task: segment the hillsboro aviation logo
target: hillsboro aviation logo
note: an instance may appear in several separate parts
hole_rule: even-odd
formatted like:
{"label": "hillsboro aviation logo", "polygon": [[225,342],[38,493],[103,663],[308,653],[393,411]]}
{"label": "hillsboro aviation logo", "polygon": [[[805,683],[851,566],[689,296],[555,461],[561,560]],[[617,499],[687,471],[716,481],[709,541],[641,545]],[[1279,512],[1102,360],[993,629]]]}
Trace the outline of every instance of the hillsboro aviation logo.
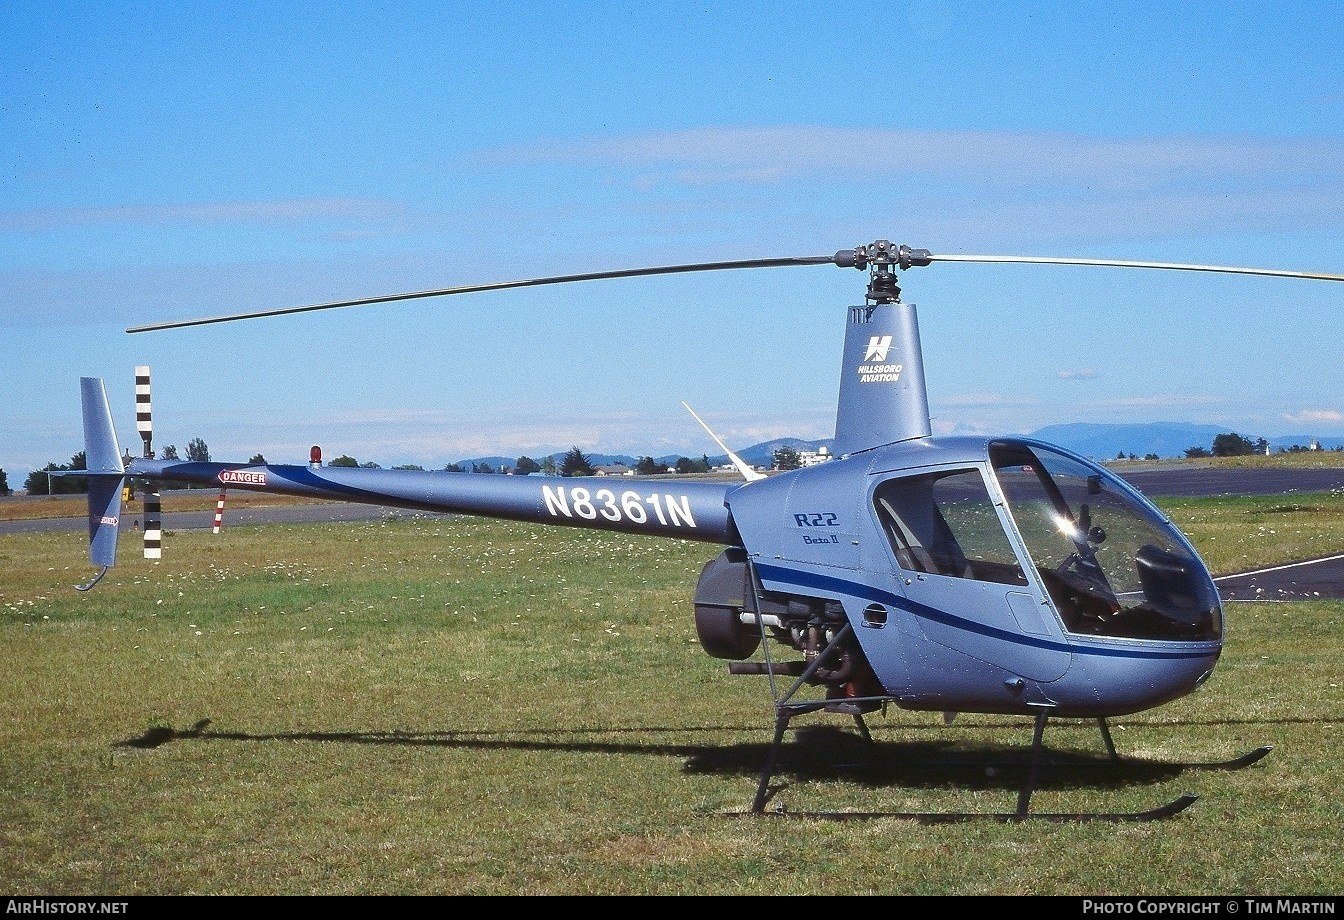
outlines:
{"label": "hillsboro aviation logo", "polygon": [[867,344],[863,361],[857,368],[860,383],[898,383],[904,365],[885,363],[892,344],[892,335],[872,336]]}

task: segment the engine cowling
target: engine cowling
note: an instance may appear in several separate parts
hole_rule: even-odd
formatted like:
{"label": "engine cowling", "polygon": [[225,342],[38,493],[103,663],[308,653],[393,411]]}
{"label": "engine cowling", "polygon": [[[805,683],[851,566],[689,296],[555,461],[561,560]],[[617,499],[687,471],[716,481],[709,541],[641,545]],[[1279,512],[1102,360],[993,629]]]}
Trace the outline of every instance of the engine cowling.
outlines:
{"label": "engine cowling", "polygon": [[745,550],[734,547],[726,550],[705,565],[700,576],[694,596],[694,611],[697,634],[703,649],[713,657],[730,660],[744,660],[754,654],[760,643],[760,629],[743,624],[741,615],[744,609],[755,610],[753,587]]}

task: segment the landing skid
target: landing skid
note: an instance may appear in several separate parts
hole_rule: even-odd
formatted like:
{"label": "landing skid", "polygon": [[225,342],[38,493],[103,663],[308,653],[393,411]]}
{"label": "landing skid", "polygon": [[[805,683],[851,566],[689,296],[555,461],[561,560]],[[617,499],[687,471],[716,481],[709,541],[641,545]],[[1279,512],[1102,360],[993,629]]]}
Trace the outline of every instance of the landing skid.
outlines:
{"label": "landing skid", "polygon": [[[1167,819],[1189,808],[1199,797],[1188,793],[1162,805],[1142,811],[1105,813],[1099,812],[1058,813],[1031,812],[1030,804],[1043,767],[1053,769],[1086,766],[1112,768],[1125,765],[1154,766],[1148,762],[1123,758],[1117,754],[1105,718],[1098,718],[1097,722],[1108,754],[1107,761],[1062,762],[1046,753],[1042,740],[1050,709],[1043,707],[1037,710],[1030,758],[1025,779],[1019,791],[1017,809],[1007,813],[829,812],[788,811],[782,804],[767,812],[766,805],[780,789],[770,784],[786,732],[792,719],[803,714],[820,710],[850,713],[863,740],[871,748],[874,742],[861,714],[890,701],[887,697],[839,701],[791,701],[813,670],[845,639],[851,627],[846,625],[784,694],[775,701],[776,721],[774,737],[761,773],[752,807],[748,812],[728,812],[726,816],[790,817],[817,820],[860,820],[886,818],[913,820],[926,824],[986,821],[1009,823],[1031,820],[1058,822],[1100,821],[1119,822],[1141,822]],[[1271,746],[1263,746],[1226,761],[1162,765],[1173,769],[1238,770],[1258,762],[1271,752]]]}
{"label": "landing skid", "polygon": [[[1119,756],[1108,742],[1109,761],[1077,761],[1066,759],[1052,759],[1049,764],[1053,768],[1077,769],[1088,768],[1111,768],[1118,765],[1147,766],[1164,766],[1174,770],[1235,771],[1255,764],[1272,752],[1273,747],[1268,745],[1258,747],[1236,757],[1220,761],[1175,762],[1159,764],[1151,761]],[[1104,736],[1108,736],[1107,728],[1104,720],[1098,720]]]}
{"label": "landing skid", "polygon": [[[1242,755],[1225,761],[1188,763],[1176,765],[1183,769],[1220,770],[1238,770],[1256,763],[1272,751],[1272,746],[1261,746]],[[1123,762],[1116,750],[1105,718],[1098,718],[1097,722],[1107,750],[1113,762]]]}
{"label": "landing skid", "polygon": [[[1221,761],[1187,762],[1159,762],[1119,756],[1112,750],[1108,761],[1075,759],[1064,755],[1056,754],[1046,758],[1045,765],[1054,770],[1113,769],[1119,766],[1144,767],[1158,767],[1181,772],[1193,770],[1214,771],[1236,771],[1255,764],[1272,752],[1273,746],[1261,746],[1236,757]],[[1025,763],[989,764],[979,761],[949,760],[923,761],[921,766],[944,768],[958,768],[996,766],[1008,768],[1026,766]]]}
{"label": "landing skid", "polygon": [[1149,810],[1137,812],[1099,813],[1048,813],[1040,812],[1018,813],[935,813],[897,812],[793,812],[782,808],[772,811],[729,812],[728,817],[785,817],[809,820],[838,821],[885,819],[912,820],[922,824],[936,824],[984,821],[1003,823],[1013,823],[1026,821],[1069,822],[1105,821],[1114,822],[1142,822],[1166,819],[1186,809],[1199,798],[1195,794],[1184,794],[1173,801]]}
{"label": "landing skid", "polygon": [[1184,769],[1219,770],[1238,770],[1251,765],[1257,762],[1269,754],[1273,750],[1272,746],[1261,746],[1239,757],[1219,762],[1205,762],[1185,764],[1180,765]]}

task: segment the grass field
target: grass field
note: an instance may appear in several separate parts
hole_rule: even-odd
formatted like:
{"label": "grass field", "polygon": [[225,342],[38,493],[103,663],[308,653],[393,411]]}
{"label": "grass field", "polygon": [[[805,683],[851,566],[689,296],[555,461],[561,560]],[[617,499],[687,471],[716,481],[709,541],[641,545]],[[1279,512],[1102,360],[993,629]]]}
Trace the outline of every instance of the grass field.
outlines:
{"label": "grass field", "polygon": [[[1150,764],[1048,776],[1032,801],[1035,812],[1140,810],[1190,791],[1200,800],[1172,820],[1138,824],[1029,822],[929,825],[894,819],[835,822],[728,814],[749,808],[774,722],[765,678],[734,676],[698,647],[689,603],[699,570],[717,546],[462,518],[389,518],[369,523],[293,525],[166,533],[164,560],[150,563],[126,545],[119,564],[88,594],[72,590],[92,574],[81,532],[0,536],[0,636],[7,659],[0,685],[0,891],[28,894],[639,894],[1337,894],[1344,871],[1344,809],[1339,792],[1341,720],[1344,716],[1344,601],[1229,604],[1227,650],[1211,681],[1193,696],[1111,723],[1118,750]],[[849,719],[822,715],[799,719],[774,799],[793,810],[1012,811],[1019,778],[976,771],[837,770],[859,748]],[[1344,495],[1259,499],[1190,499],[1163,503],[1218,572],[1344,550]],[[883,763],[1021,752],[1031,740],[1029,720],[963,714],[949,728],[939,715],[892,710],[868,718]],[[1051,746],[1098,757],[1103,749],[1094,724],[1057,722],[1046,733]],[[1223,759],[1267,743],[1270,757],[1241,772],[1206,772],[1159,765]]]}

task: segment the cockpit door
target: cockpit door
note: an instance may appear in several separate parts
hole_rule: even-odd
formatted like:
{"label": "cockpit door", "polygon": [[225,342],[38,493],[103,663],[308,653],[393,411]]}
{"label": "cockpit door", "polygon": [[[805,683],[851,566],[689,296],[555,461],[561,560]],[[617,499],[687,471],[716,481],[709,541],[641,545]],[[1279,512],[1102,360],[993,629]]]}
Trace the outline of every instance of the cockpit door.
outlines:
{"label": "cockpit door", "polygon": [[1044,683],[1061,677],[1070,665],[1070,652],[1055,615],[1025,573],[1008,532],[1009,521],[1003,508],[994,500],[980,467],[970,466],[892,475],[876,482],[871,494],[872,509],[888,542],[896,592],[906,597],[906,611],[929,640],[949,650],[945,666],[954,669],[960,653],[1026,678]]}

